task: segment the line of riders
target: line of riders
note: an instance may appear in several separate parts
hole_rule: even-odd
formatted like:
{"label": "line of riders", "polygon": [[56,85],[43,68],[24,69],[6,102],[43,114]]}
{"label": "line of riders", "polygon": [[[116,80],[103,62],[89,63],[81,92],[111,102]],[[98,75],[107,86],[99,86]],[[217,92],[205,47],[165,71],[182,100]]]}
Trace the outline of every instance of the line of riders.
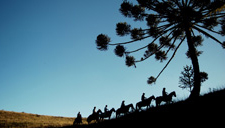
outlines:
{"label": "line of riders", "polygon": [[[96,107],[94,107],[93,112],[92,114],[88,116],[87,120],[88,124],[93,120],[96,120],[98,122],[99,120],[103,120],[104,118],[108,118],[110,121],[110,119],[112,112],[116,112],[116,118],[118,118],[121,114],[125,114],[129,113],[130,108],[132,109],[132,113],[135,109],[133,105],[134,104],[131,104],[125,105],[125,101],[123,100],[121,104],[121,107],[116,110],[113,107],[110,111],[109,109],[108,111],[107,104],[104,109],[104,113],[99,109],[96,113]],[[171,101],[172,103],[172,98],[173,96],[176,97],[176,95],[175,91],[172,92],[168,94],[165,89],[164,87],[162,93],[162,94],[163,95],[155,98],[154,95],[148,98],[145,97],[145,93],[143,93],[141,97],[141,101],[136,104],[136,111],[141,110],[142,107],[147,107],[148,110],[150,107],[151,101],[154,99],[156,103],[156,107],[160,105],[162,101],[166,102],[168,105]],[[77,115],[77,117],[74,122],[74,125],[82,123],[82,117],[80,113],[80,111]]]}

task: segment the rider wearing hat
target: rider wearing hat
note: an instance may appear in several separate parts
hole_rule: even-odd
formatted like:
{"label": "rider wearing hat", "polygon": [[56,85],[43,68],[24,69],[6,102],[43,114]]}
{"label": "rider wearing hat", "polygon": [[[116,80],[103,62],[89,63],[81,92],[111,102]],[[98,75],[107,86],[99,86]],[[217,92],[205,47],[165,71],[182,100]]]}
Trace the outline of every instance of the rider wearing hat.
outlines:
{"label": "rider wearing hat", "polygon": [[125,107],[125,101],[123,100],[121,104],[121,105],[120,109],[121,108]]}
{"label": "rider wearing hat", "polygon": [[162,95],[165,99],[166,98],[168,94],[167,93],[165,90],[167,89],[165,88],[163,88]]}
{"label": "rider wearing hat", "polygon": [[146,99],[145,94],[146,93],[143,93],[141,99],[143,101]]}

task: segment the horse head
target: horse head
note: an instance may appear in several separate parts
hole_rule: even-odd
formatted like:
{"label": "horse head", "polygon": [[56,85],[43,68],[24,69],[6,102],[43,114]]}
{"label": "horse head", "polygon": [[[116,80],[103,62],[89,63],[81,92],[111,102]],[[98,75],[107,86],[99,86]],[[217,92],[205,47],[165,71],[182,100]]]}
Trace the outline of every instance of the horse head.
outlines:
{"label": "horse head", "polygon": [[113,108],[109,111],[112,112],[116,112],[114,108]]}
{"label": "horse head", "polygon": [[176,97],[176,92],[174,91],[170,93],[172,94],[172,96]]}
{"label": "horse head", "polygon": [[[133,104],[130,104],[129,106],[133,112],[135,109]],[[128,110],[129,112],[129,107]]]}
{"label": "horse head", "polygon": [[128,107],[129,105],[128,110],[130,106],[132,110],[135,110],[134,106],[132,105],[134,104],[129,104]]}
{"label": "horse head", "polygon": [[97,114],[99,114],[103,112],[99,109],[98,108]]}
{"label": "horse head", "polygon": [[156,99],[154,95],[153,96],[152,94],[151,99],[155,99],[154,100]]}

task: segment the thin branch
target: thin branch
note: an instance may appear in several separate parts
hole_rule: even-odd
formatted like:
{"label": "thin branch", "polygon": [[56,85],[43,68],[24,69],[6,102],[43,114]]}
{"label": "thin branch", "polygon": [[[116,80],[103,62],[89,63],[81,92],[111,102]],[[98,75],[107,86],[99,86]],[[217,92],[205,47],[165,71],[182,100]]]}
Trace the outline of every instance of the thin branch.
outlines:
{"label": "thin branch", "polygon": [[109,45],[119,45],[132,43],[138,41],[151,37],[152,36],[148,36],[138,39],[133,40],[126,42],[120,43],[108,44]]}
{"label": "thin branch", "polygon": [[206,16],[210,15],[214,13],[214,14],[218,12],[222,12],[224,7],[225,7],[225,5],[222,6],[215,9],[210,9],[212,10],[209,9],[208,13],[205,14],[205,16]]}
{"label": "thin branch", "polygon": [[[175,28],[175,26],[169,29],[164,31],[153,40],[150,44],[157,40],[159,37],[171,30]],[[145,46],[135,50],[128,52],[126,52],[127,54],[136,52],[143,49],[148,47],[149,44]],[[172,30],[172,32],[173,32],[173,31]],[[170,34],[171,34],[171,33],[170,32]]]}
{"label": "thin branch", "polygon": [[217,13],[212,16],[224,16],[225,14],[225,13]]}
{"label": "thin branch", "polygon": [[[225,15],[225,13],[221,13],[213,14],[213,15],[206,13],[208,14],[204,14],[202,17],[206,18],[211,17],[219,19],[219,18],[223,18]],[[206,19],[203,19],[199,21],[204,21]]]}
{"label": "thin branch", "polygon": [[156,53],[156,51],[152,53],[146,57],[141,59],[142,60],[135,61],[135,63],[140,62],[141,62],[148,59],[150,57]]}
{"label": "thin branch", "polygon": [[[141,62],[147,59],[153,55],[160,50],[163,46],[162,46],[156,50],[146,57],[141,59],[142,60],[135,61],[135,63],[140,62]],[[161,35],[159,36],[153,40],[150,44],[154,43],[154,41],[158,39]],[[148,43],[147,47],[149,45]]]}
{"label": "thin branch", "polygon": [[[185,6],[186,6],[185,2],[183,1],[185,0],[182,0],[182,5]],[[186,2],[187,2],[187,1],[186,0]]]}
{"label": "thin branch", "polygon": [[[160,25],[162,26],[156,27],[158,29],[164,29],[168,28],[174,24],[172,23],[161,25],[162,23],[162,21],[160,21]],[[147,30],[151,30],[149,29],[144,29]],[[167,22],[166,20],[165,22]],[[164,22],[164,21],[163,20],[163,22]]]}
{"label": "thin branch", "polygon": [[203,30],[195,26],[193,26],[193,28],[200,32],[209,37],[215,41],[222,45],[224,43],[221,42],[217,39]]}
{"label": "thin branch", "polygon": [[[145,46],[135,50],[134,51],[126,52],[128,54],[133,53],[148,47],[149,44]],[[161,35],[157,37],[150,43],[150,44],[154,43]]]}
{"label": "thin branch", "polygon": [[187,6],[190,7],[190,5],[192,1],[193,0],[189,0],[189,4],[188,2]]}
{"label": "thin branch", "polygon": [[[164,43],[160,45],[158,49],[158,51],[165,46],[165,43]],[[171,31],[166,37],[166,38],[170,38],[169,37],[175,30],[175,29]],[[175,37],[173,37],[169,39],[169,43],[173,38]]]}
{"label": "thin branch", "polygon": [[184,1],[186,2],[185,5],[188,6],[188,0]]}
{"label": "thin branch", "polygon": [[203,26],[196,24],[195,25],[197,26],[205,29],[212,32],[218,34],[222,34],[218,32],[207,28]]}
{"label": "thin branch", "polygon": [[191,31],[191,32],[194,37],[195,37],[195,34],[192,28]]}
{"label": "thin branch", "polygon": [[173,54],[170,59],[161,71],[155,79],[157,79],[165,69],[169,64],[174,57],[178,49],[186,37],[184,37],[179,44],[175,50]]}
{"label": "thin branch", "polygon": [[178,37],[179,36],[176,36],[173,42],[167,51],[166,54],[166,56],[171,49],[173,45],[174,46],[175,43]]}
{"label": "thin branch", "polygon": [[182,6],[179,2],[178,0],[175,1],[176,4],[179,8],[180,10],[182,7]]}

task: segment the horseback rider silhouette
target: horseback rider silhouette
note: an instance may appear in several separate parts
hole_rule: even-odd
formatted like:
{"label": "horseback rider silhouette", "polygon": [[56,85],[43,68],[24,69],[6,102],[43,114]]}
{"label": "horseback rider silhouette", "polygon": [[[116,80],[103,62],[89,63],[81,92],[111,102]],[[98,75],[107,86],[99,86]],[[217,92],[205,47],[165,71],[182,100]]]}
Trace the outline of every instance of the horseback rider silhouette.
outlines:
{"label": "horseback rider silhouette", "polygon": [[145,94],[146,93],[143,93],[141,99],[141,101],[144,101],[146,99]]}
{"label": "horseback rider silhouette", "polygon": [[167,89],[165,88],[163,88],[162,95],[165,99],[166,98],[168,94],[165,90]]}
{"label": "horseback rider silhouette", "polygon": [[78,120],[81,124],[82,122],[82,117],[80,113],[80,111],[77,115]]}
{"label": "horseback rider silhouette", "polygon": [[97,114],[96,113],[96,107],[94,107],[93,111],[93,115]]}
{"label": "horseback rider silhouette", "polygon": [[110,110],[107,109],[107,104],[104,109],[104,113],[106,113]]}
{"label": "horseback rider silhouette", "polygon": [[80,111],[79,113],[78,111],[77,118],[82,119],[82,115],[81,117]]}
{"label": "horseback rider silhouette", "polygon": [[99,120],[99,116],[101,112],[102,114],[102,112],[99,108],[97,112],[96,111],[96,107],[94,107],[93,112],[93,113],[88,116],[87,120],[88,124],[92,121],[95,120],[98,122]]}
{"label": "horseback rider silhouette", "polygon": [[80,113],[81,112],[78,112],[77,117],[77,119],[76,117],[73,123],[73,125],[79,124],[82,123],[82,117]]}
{"label": "horseback rider silhouette", "polygon": [[121,104],[121,107],[119,108],[124,108],[125,106],[125,101],[123,100]]}

